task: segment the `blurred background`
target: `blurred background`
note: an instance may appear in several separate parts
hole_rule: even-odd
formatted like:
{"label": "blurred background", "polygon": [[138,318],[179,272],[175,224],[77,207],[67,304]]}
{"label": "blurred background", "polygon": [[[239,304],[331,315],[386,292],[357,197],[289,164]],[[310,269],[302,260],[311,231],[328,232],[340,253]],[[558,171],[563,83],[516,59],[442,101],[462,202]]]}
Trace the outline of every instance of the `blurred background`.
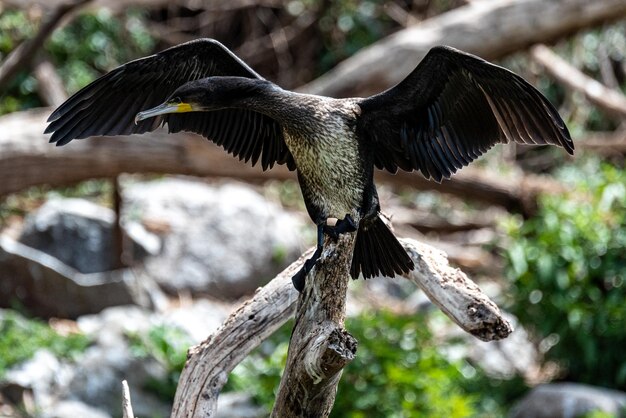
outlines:
{"label": "blurred background", "polygon": [[[505,341],[484,343],[463,333],[406,280],[382,278],[351,282],[347,329],[360,341],[356,360],[345,369],[332,417],[622,417],[626,400],[626,172],[623,165],[626,148],[626,3],[613,0],[368,0],[231,0],[227,2],[190,0],[4,0],[0,2],[0,352],[0,417],[121,417],[120,380],[129,379],[137,417],[167,417],[188,346],[202,341],[239,305],[315,242],[294,175],[280,167],[266,173],[244,165],[207,141],[190,134],[168,135],[161,131],[136,137],[92,138],[58,148],[46,143],[45,118],[71,94],[119,64],[191,39],[211,36],[226,45],[260,74],[286,88],[335,96],[367,96],[399,82],[434,44],[448,44],[482,56],[522,75],[546,95],[566,120],[577,149],[573,159],[561,149],[512,145],[497,147],[447,182],[428,182],[416,172],[376,177],[383,209],[391,218],[397,235],[415,238],[441,249],[508,313],[516,331]],[[285,359],[291,324],[286,324],[233,371],[220,401],[219,417],[265,417],[271,408]]]}

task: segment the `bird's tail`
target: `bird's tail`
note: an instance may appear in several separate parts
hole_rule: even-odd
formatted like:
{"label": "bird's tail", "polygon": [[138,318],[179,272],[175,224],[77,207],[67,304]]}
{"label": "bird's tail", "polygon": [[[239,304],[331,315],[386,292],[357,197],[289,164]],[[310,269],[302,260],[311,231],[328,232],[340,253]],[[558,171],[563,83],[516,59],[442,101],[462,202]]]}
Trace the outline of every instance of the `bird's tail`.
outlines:
{"label": "bird's tail", "polygon": [[361,272],[365,279],[381,275],[392,277],[396,274],[407,273],[412,270],[414,266],[413,262],[397,239],[378,215],[371,219],[364,218],[360,221],[354,251],[351,268],[351,277],[356,280]]}

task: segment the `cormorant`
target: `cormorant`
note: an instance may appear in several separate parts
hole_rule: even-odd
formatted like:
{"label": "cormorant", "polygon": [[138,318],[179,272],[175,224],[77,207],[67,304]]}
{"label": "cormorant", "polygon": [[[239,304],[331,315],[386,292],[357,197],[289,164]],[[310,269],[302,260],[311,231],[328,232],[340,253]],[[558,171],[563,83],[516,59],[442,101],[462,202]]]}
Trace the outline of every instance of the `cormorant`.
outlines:
{"label": "cormorant", "polygon": [[[336,238],[340,233],[358,230],[351,268],[351,277],[401,274],[413,268],[412,260],[379,216],[380,207],[373,179],[374,167],[392,172],[419,170],[425,177],[440,181],[468,164],[497,143],[551,144],[563,147],[571,155],[575,147],[566,126],[556,110],[545,97],[518,75],[467,53],[445,46],[434,47],[407,77],[394,87],[371,97],[338,99],[287,91],[264,79],[220,43],[211,39],[200,39],[172,47],[154,55],[129,62],[113,70],[77,92],[51,114],[46,133],[53,133],[49,141],[63,146],[72,140],[97,135],[126,135],[151,131],[167,123],[170,132],[189,131],[197,133],[220,145],[228,152],[253,165],[260,161],[263,171],[278,163],[296,171],[308,213],[317,226],[317,250],[293,278],[294,286],[301,291],[307,274],[321,254],[324,233]],[[334,226],[327,225],[328,218],[339,219]]]}

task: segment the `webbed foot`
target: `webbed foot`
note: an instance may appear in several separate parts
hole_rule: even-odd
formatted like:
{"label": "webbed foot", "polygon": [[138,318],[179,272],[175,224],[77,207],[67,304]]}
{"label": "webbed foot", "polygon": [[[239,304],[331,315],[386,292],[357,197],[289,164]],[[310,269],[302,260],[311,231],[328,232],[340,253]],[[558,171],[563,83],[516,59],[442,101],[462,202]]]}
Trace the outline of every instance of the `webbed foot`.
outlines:
{"label": "webbed foot", "polygon": [[357,230],[357,226],[354,220],[350,214],[346,214],[344,218],[337,221],[337,223],[333,226],[323,225],[323,232],[330,237],[336,242],[340,234],[349,232],[353,232]]}
{"label": "webbed foot", "polygon": [[292,282],[295,288],[298,292],[302,292],[304,288],[306,280],[306,277],[313,267],[321,255],[322,247],[318,247],[312,256],[312,257],[306,260],[303,266],[292,278]]}
{"label": "webbed foot", "polygon": [[324,233],[336,241],[341,233],[352,232],[357,231],[357,226],[354,220],[350,214],[346,214],[345,218],[337,221],[334,226],[328,226],[325,222],[318,224],[317,239],[317,248],[312,257],[306,260],[303,266],[292,278],[292,282],[297,291],[300,292],[305,288],[306,277],[322,254]]}

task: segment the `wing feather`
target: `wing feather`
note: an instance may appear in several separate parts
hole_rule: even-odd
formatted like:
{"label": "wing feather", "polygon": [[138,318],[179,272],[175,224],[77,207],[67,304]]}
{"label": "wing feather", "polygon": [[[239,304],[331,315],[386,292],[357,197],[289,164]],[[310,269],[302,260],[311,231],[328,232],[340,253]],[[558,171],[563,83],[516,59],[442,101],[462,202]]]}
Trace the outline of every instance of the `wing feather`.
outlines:
{"label": "wing feather", "polygon": [[431,50],[411,74],[396,86],[382,93],[360,101],[361,113],[357,128],[374,151],[376,167],[394,172],[399,168],[406,170],[419,170],[427,177],[439,181],[450,176],[498,143],[516,142],[537,145],[550,144],[564,147],[569,154],[573,153],[574,146],[566,126],[556,110],[542,94],[516,74],[469,54],[447,47],[436,47]]}
{"label": "wing feather", "polygon": [[137,134],[153,131],[167,121],[170,132],[189,131],[205,136],[242,160],[251,161],[254,166],[261,156],[263,169],[271,168],[276,162],[288,165],[289,169],[295,169],[295,164],[284,142],[282,130],[278,122],[264,115],[250,111],[231,109],[209,112],[193,112],[182,114],[172,114],[144,120],[135,125],[134,117],[138,112],[161,104],[180,86],[190,81],[213,76],[233,76],[262,79],[259,75],[220,43],[211,39],[199,39],[170,48],[151,56],[129,62],[104,75],[76,93],[54,111],[48,119],[49,124],[45,131],[52,134],[49,142],[64,145],[73,140],[99,135],[120,135]]}

